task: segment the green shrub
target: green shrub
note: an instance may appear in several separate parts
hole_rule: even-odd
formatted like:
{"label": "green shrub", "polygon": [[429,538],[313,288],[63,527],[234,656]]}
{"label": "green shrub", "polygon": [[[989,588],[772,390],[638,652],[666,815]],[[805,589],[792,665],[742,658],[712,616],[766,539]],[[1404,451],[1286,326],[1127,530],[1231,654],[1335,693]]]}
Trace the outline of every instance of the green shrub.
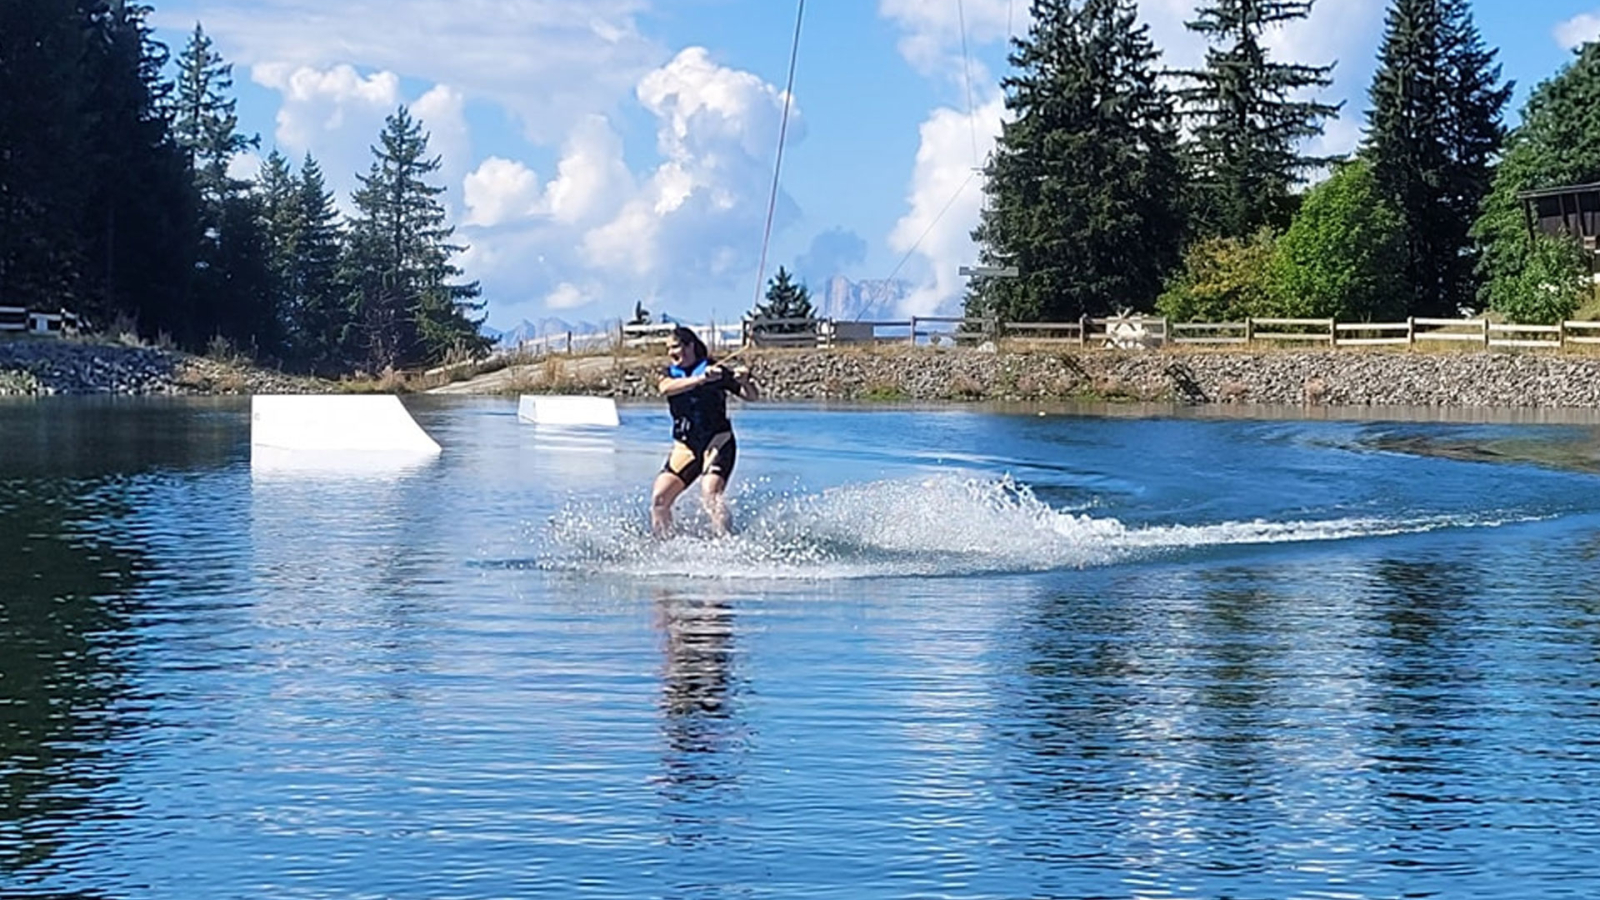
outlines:
{"label": "green shrub", "polygon": [[1519,271],[1492,279],[1489,285],[1490,305],[1512,322],[1530,324],[1553,324],[1572,317],[1578,308],[1591,296],[1592,288],[1585,251],[1578,241],[1563,237],[1540,235],[1528,241]]}
{"label": "green shrub", "polygon": [[1248,317],[1270,314],[1272,310],[1269,271],[1275,253],[1276,239],[1271,229],[1263,229],[1248,238],[1209,238],[1192,245],[1186,252],[1181,271],[1157,300],[1157,310],[1170,320],[1215,322],[1240,321]]}
{"label": "green shrub", "polygon": [[1358,160],[1340,165],[1328,179],[1310,190],[1290,227],[1277,244],[1277,252],[1271,264],[1270,279],[1276,315],[1291,317],[1336,318],[1343,321],[1392,321],[1405,317],[1409,288],[1406,278],[1406,254],[1404,223],[1398,211],[1378,192],[1370,162]]}

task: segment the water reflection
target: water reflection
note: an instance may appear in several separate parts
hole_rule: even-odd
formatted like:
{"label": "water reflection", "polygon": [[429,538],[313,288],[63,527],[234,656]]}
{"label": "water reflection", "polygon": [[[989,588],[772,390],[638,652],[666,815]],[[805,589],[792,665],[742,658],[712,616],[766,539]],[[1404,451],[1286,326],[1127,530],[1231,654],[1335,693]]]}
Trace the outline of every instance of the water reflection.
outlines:
{"label": "water reflection", "polygon": [[95,856],[94,840],[85,843],[80,835],[99,832],[124,813],[111,798],[121,763],[108,746],[133,726],[136,704],[126,668],[130,608],[127,599],[140,564],[134,555],[78,531],[73,520],[79,514],[114,514],[84,496],[92,486],[80,484],[0,481],[0,603],[0,780],[0,881],[22,884],[73,872]]}
{"label": "water reflection", "polygon": [[664,800],[668,843],[691,848],[726,843],[730,838],[731,806],[742,794],[741,778],[751,735],[740,708],[744,681],[737,664],[735,607],[726,597],[692,596],[659,590],[655,596],[657,623],[662,635],[664,657],[659,704],[663,745],[659,791]]}
{"label": "water reflection", "polygon": [[192,399],[179,400],[78,397],[38,400],[0,399],[0,477],[84,478],[127,474],[157,468],[211,468],[225,465],[243,451],[246,437],[243,401],[238,398]]}

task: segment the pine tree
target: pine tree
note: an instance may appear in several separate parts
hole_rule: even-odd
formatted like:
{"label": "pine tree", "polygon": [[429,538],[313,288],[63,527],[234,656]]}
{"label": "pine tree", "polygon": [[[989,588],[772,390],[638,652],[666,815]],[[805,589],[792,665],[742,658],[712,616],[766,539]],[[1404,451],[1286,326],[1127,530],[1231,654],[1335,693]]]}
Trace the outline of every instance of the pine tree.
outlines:
{"label": "pine tree", "polygon": [[83,311],[95,321],[108,322],[117,315],[131,315],[149,336],[172,332],[190,316],[183,306],[193,265],[196,198],[185,157],[173,139],[168,110],[173,85],[162,74],[168,60],[167,47],[154,39],[146,20],[152,8],[134,3],[85,0],[81,3],[89,42],[84,58],[92,130],[88,157],[88,203],[82,225],[87,257]]}
{"label": "pine tree", "polygon": [[[1594,117],[1596,98],[1600,98],[1600,42],[1585,44],[1563,71],[1536,87],[1523,109],[1520,125],[1509,135],[1481,214],[1471,233],[1482,249],[1478,272],[1485,282],[1479,292],[1479,302],[1522,322],[1553,321],[1571,314],[1575,295],[1567,289],[1588,274],[1576,241],[1530,236],[1520,195],[1523,191],[1600,182],[1600,121]],[[1551,288],[1562,302],[1551,304]]]}
{"label": "pine tree", "polygon": [[[794,284],[791,273],[780,265],[775,276],[769,280],[764,304],[759,304],[753,312],[753,318],[766,319],[812,319],[813,310],[808,289],[804,284]],[[807,330],[808,326],[801,323],[764,326],[768,333],[798,333]]]}
{"label": "pine tree", "polygon": [[274,148],[263,162],[256,181],[256,189],[260,200],[261,222],[267,272],[266,290],[270,296],[269,305],[281,319],[280,326],[286,337],[286,354],[292,358],[300,311],[300,290],[297,280],[297,262],[305,226],[297,183],[285,157]]}
{"label": "pine tree", "polygon": [[1265,29],[1309,16],[1313,0],[1211,0],[1187,26],[1210,41],[1203,70],[1183,73],[1193,84],[1180,92],[1193,133],[1193,153],[1198,179],[1198,221],[1204,233],[1237,238],[1251,234],[1264,225],[1282,229],[1293,215],[1291,188],[1304,173],[1330,161],[1301,154],[1300,143],[1321,133],[1322,121],[1337,114],[1340,106],[1299,98],[1310,89],[1330,86],[1332,67],[1271,62],[1261,40]]}
{"label": "pine tree", "polygon": [[379,145],[372,148],[375,160],[352,198],[358,214],[353,221],[345,267],[354,295],[356,345],[373,371],[435,363],[450,354],[476,355],[486,350],[490,342],[478,332],[481,321],[470,316],[484,305],[472,302],[479,294],[478,283],[451,283],[461,272],[449,259],[466,248],[449,242],[455,228],[445,225],[445,210],[436,198],[445,189],[427,183],[426,177],[440,168],[439,157],[426,157],[428,137],[403,105],[385,121]]}
{"label": "pine tree", "polygon": [[238,347],[250,347],[269,355],[282,351],[278,313],[270,307],[272,296],[267,287],[266,237],[261,232],[260,199],[250,194],[250,183],[233,178],[228,171],[236,154],[259,143],[258,137],[239,134],[235,100],[226,93],[232,88],[232,69],[214,49],[211,41],[198,23],[179,59],[174,122],[175,139],[188,156],[199,201],[197,248],[191,317],[182,336],[192,346],[220,335]]}
{"label": "pine tree", "polygon": [[352,321],[346,287],[340,277],[340,261],[344,237],[332,193],[327,187],[320,166],[308,153],[302,161],[296,192],[301,230],[294,259],[297,300],[293,349],[298,363],[316,372],[330,373],[342,366],[341,342]]}
{"label": "pine tree", "polygon": [[1007,107],[1014,113],[985,168],[987,204],[974,235],[984,265],[1017,267],[1019,278],[976,278],[966,304],[969,315],[1015,320],[1059,320],[1106,313],[1124,306],[1148,308],[1179,256],[1183,239],[1182,176],[1172,98],[1158,85],[1157,52],[1132,0],[1033,0],[1033,24],[1027,36],[1016,40],[1009,60],[1014,71],[1003,80]]}
{"label": "pine tree", "polygon": [[70,304],[76,295],[85,260],[78,227],[85,208],[90,120],[84,115],[85,93],[79,63],[85,53],[85,34],[73,0],[6,0],[0,4],[0,306]]}
{"label": "pine tree", "polygon": [[1426,316],[1455,315],[1459,307],[1474,302],[1470,228],[1489,186],[1493,157],[1505,136],[1500,115],[1513,87],[1498,85],[1500,68],[1493,63],[1494,53],[1484,49],[1466,5],[1458,0],[1396,0],[1388,16],[1379,69],[1370,88],[1369,134],[1362,154],[1371,160],[1379,190],[1400,212],[1406,233],[1409,312]]}

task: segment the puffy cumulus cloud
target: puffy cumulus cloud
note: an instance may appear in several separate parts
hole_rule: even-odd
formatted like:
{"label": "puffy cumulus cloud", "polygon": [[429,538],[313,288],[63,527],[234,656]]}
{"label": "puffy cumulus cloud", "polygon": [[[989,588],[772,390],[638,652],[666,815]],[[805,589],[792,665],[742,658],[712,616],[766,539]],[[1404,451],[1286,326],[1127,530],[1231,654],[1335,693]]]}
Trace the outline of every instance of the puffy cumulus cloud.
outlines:
{"label": "puffy cumulus cloud", "polygon": [[466,209],[464,224],[470,226],[494,227],[512,221],[539,214],[544,211],[545,201],[536,173],[520,162],[499,157],[490,157],[482,162],[463,182],[463,196]]}
{"label": "puffy cumulus cloud", "polygon": [[1583,13],[1558,24],[1553,31],[1554,40],[1564,49],[1574,50],[1589,42],[1600,39],[1600,13]]}
{"label": "puffy cumulus cloud", "polygon": [[547,189],[548,207],[558,221],[574,224],[584,224],[615,210],[634,190],[634,178],[625,160],[622,140],[603,116],[593,115],[582,119],[567,140],[554,178]]}
{"label": "puffy cumulus cloud", "polygon": [[635,17],[649,8],[649,0],[410,0],[254,0],[248,3],[214,3],[207,0],[172,0],[153,15],[155,24],[185,32],[200,19],[226,58],[247,66],[326,71],[345,63],[366,71],[390,72],[430,84],[451,84],[473,99],[499,104],[517,116],[531,140],[553,144],[563,138],[577,121],[594,112],[610,110],[629,98],[639,78],[666,59],[666,50],[640,32]]}
{"label": "puffy cumulus cloud", "polygon": [[[659,149],[669,160],[712,159],[711,151],[737,146],[746,160],[760,161],[773,154],[784,102],[783,92],[751,73],[727,68],[714,62],[704,47],[688,47],[667,64],[643,77],[636,92],[642,105],[660,119]],[[803,136],[804,126],[798,108],[790,105],[788,138],[796,141]]]}
{"label": "puffy cumulus cloud", "polygon": [[[952,56],[960,56],[964,42],[969,51],[975,46],[1004,40],[1012,33],[1027,30],[1030,4],[1024,0],[965,0],[959,3],[931,3],[926,0],[880,0],[879,15],[895,23],[903,31],[898,47],[903,57],[921,74],[931,76],[941,75],[963,77],[958,65],[951,67]],[[974,81],[980,81],[980,72],[975,68],[972,74]],[[990,81],[985,69],[982,81]]]}
{"label": "puffy cumulus cloud", "polygon": [[896,252],[921,256],[927,270],[919,285],[901,304],[900,313],[916,315],[930,314],[949,306],[963,295],[965,284],[958,267],[975,262],[977,251],[970,234],[978,221],[983,199],[982,177],[974,172],[972,152],[973,133],[976,126],[979,155],[986,157],[993,148],[1003,115],[1003,99],[996,95],[971,115],[948,109],[938,109],[920,127],[921,140],[907,200],[910,210],[896,223],[888,239]]}
{"label": "puffy cumulus cloud", "polygon": [[[703,48],[690,48],[640,79],[637,91],[640,106],[654,117],[658,163],[640,174],[629,169],[621,136],[602,115],[580,119],[566,139],[554,176],[545,181],[526,163],[500,158],[485,161],[462,183],[468,214],[462,236],[472,247],[462,265],[504,296],[490,297],[495,320],[533,317],[542,309],[595,309],[612,315],[641,298],[662,298],[657,304],[683,309],[709,292],[723,293],[746,275],[754,282],[784,102],[783,92],[752,74],[718,65]],[[799,214],[792,200],[780,193],[775,222],[780,226]],[[797,140],[804,131],[798,108],[791,106],[788,140]]]}

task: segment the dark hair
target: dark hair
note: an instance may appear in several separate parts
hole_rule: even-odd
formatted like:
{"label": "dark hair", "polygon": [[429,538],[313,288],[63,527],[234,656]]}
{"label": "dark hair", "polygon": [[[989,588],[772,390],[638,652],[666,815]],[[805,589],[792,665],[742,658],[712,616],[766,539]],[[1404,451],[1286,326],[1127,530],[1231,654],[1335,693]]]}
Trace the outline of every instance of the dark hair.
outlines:
{"label": "dark hair", "polygon": [[680,345],[688,345],[694,348],[696,361],[705,360],[710,362],[709,352],[706,345],[693,330],[686,326],[677,325],[670,334]]}

